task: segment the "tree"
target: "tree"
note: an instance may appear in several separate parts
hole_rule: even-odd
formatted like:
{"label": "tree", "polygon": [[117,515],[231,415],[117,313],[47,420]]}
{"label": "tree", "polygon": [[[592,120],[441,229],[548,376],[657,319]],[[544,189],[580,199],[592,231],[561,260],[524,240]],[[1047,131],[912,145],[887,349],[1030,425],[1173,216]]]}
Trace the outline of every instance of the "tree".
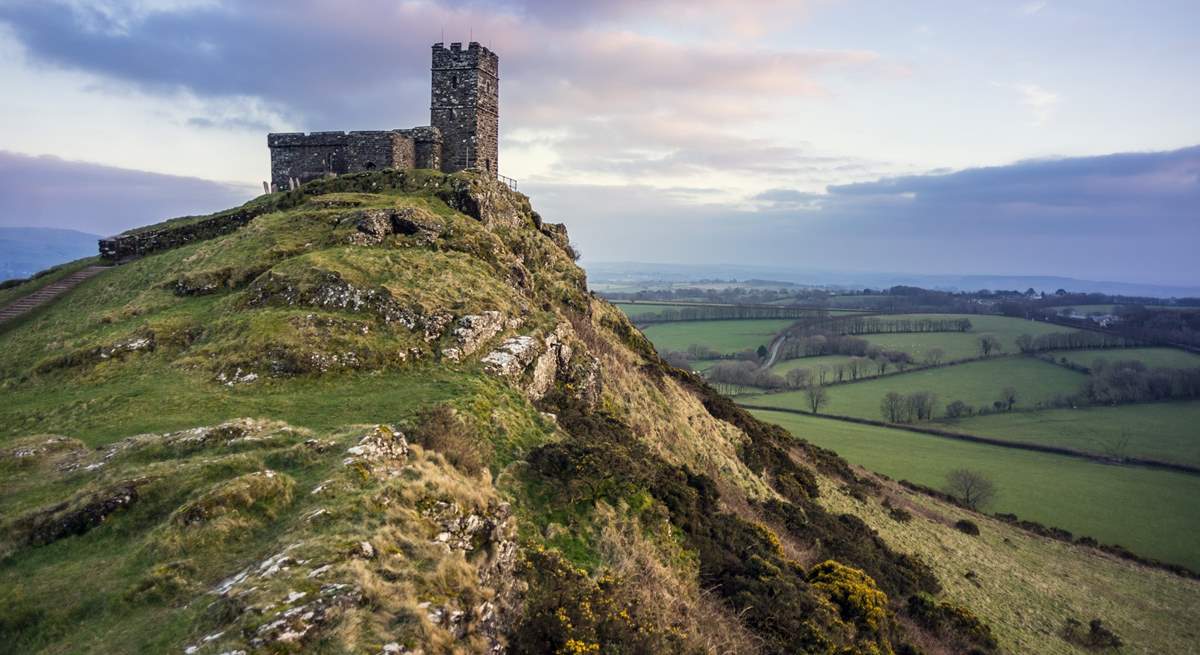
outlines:
{"label": "tree", "polygon": [[976,510],[987,505],[995,498],[997,491],[993,482],[984,474],[978,471],[967,469],[954,469],[947,474],[945,491],[967,507]]}
{"label": "tree", "polygon": [[978,343],[980,351],[984,357],[990,356],[992,352],[999,352],[1001,349],[1001,345],[998,339],[991,335],[985,335],[980,337]]}
{"label": "tree", "polygon": [[947,418],[959,418],[969,416],[973,413],[973,408],[961,400],[956,400],[946,405],[945,414]]}
{"label": "tree", "polygon": [[905,400],[903,396],[896,392],[888,392],[881,401],[881,413],[885,421],[896,423],[901,422],[904,416],[905,408]]}
{"label": "tree", "polygon": [[943,361],[945,356],[945,350],[939,347],[935,347],[928,350],[925,355],[925,361],[927,365],[934,366],[940,365]]}
{"label": "tree", "polygon": [[1016,344],[1019,350],[1023,353],[1029,353],[1035,351],[1035,341],[1031,334],[1021,334],[1016,339]]}
{"label": "tree", "polygon": [[827,404],[828,400],[828,394],[824,386],[814,384],[808,386],[804,391],[805,397],[813,414],[819,413],[820,408]]}
{"label": "tree", "polygon": [[1008,386],[1001,391],[1000,400],[1006,411],[1011,411],[1018,399],[1018,392],[1014,387]]}
{"label": "tree", "polygon": [[808,387],[812,380],[812,372],[806,368],[796,368],[788,371],[786,375],[786,381],[788,386],[796,389]]}
{"label": "tree", "polygon": [[759,359],[765,359],[769,353],[769,351],[765,345],[761,345],[757,348],[756,353]]}

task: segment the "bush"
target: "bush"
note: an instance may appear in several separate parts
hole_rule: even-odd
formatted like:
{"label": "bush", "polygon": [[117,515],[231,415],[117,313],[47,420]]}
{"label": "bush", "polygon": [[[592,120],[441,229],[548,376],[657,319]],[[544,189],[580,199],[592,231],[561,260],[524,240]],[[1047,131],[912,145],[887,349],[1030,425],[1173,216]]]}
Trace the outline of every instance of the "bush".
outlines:
{"label": "bush", "polygon": [[906,614],[919,625],[940,638],[949,642],[954,648],[953,652],[974,653],[998,653],[998,644],[989,627],[983,623],[967,609],[945,602],[939,602],[927,593],[919,593],[909,597],[906,609]]}
{"label": "bush", "polygon": [[1081,622],[1072,618],[1067,618],[1061,636],[1067,641],[1091,651],[1103,651],[1113,649],[1118,649],[1123,645],[1123,641],[1114,633],[1103,625],[1101,620],[1097,618],[1090,621],[1089,628],[1085,631]]}
{"label": "bush", "polygon": [[964,533],[972,536],[976,536],[980,534],[980,530],[977,524],[972,521],[965,519],[955,522],[955,528]]}
{"label": "bush", "polygon": [[477,475],[485,466],[491,455],[491,443],[472,434],[452,408],[444,404],[440,404],[422,412],[418,419],[417,425],[410,433],[413,442],[426,449],[440,452],[450,464],[471,475]]}
{"label": "bush", "polygon": [[909,511],[903,508],[892,505],[889,499],[884,499],[883,506],[888,512],[889,517],[901,523],[906,523],[912,520],[913,516]]}
{"label": "bush", "polygon": [[945,411],[945,416],[948,418],[959,418],[969,416],[973,414],[974,410],[971,406],[960,400],[955,400],[947,405]]}

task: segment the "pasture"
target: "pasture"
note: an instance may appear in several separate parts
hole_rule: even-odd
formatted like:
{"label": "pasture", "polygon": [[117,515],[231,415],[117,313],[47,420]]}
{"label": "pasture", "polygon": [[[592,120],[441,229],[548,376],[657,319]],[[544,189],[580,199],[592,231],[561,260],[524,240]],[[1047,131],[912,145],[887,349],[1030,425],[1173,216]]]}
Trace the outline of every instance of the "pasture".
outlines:
{"label": "pasture", "polygon": [[1123,349],[1092,349],[1068,351],[1053,351],[1046,353],[1058,359],[1064,359],[1079,366],[1092,367],[1096,361],[1102,359],[1110,362],[1135,360],[1143,363],[1149,368],[1189,368],[1200,367],[1200,355],[1173,348],[1125,348]]}
{"label": "pasture", "polygon": [[988,511],[1014,513],[1020,517],[1069,530],[1078,535],[1092,536],[1102,542],[1120,544],[1140,554],[1200,569],[1200,503],[1193,502],[1200,492],[1200,476],[1138,467],[1108,465],[1077,458],[959,441],[888,428],[848,423],[825,418],[755,410],[756,417],[781,425],[796,436],[837,452],[849,461],[897,479],[905,479],[936,488],[943,487],[946,472],[959,467],[982,471],[994,481],[1000,493]]}
{"label": "pasture", "polygon": [[[941,416],[947,403],[959,399],[974,407],[991,406],[1005,387],[1014,387],[1018,393],[1017,409],[1030,407],[1039,401],[1045,401],[1059,394],[1069,394],[1079,389],[1087,378],[1083,374],[1028,357],[1003,357],[987,360],[884,376],[854,383],[828,386],[829,403],[821,413],[880,419],[880,400],[889,392],[909,393],[926,390],[937,395],[935,415]],[[743,402],[794,409],[808,409],[803,392],[793,391],[742,397]]]}
{"label": "pasture", "polygon": [[642,331],[660,352],[669,350],[678,351],[686,350],[688,346],[694,344],[706,346],[722,353],[732,353],[767,345],[780,330],[795,322],[791,319],[749,319],[743,320],[688,321],[652,324]]}
{"label": "pasture", "polygon": [[933,424],[949,430],[1017,442],[1065,447],[1106,456],[1137,457],[1200,466],[1200,401],[1188,401],[1121,405],[1114,407],[1083,407],[1075,409],[1052,409],[1033,412],[1009,412],[956,420],[944,419]]}

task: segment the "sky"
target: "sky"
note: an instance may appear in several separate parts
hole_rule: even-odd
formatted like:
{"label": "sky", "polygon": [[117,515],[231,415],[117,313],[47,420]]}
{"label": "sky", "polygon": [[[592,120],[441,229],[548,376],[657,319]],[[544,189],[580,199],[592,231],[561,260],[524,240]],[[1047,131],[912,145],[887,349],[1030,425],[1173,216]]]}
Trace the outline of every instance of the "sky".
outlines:
{"label": "sky", "polygon": [[404,128],[428,123],[429,46],[436,41],[480,41],[498,53],[501,67],[501,173],[516,179],[546,219],[565,222],[587,261],[622,261],[789,265],[807,269],[944,274],[1027,274],[1193,286],[1200,276],[1200,83],[1200,4],[1193,0],[1130,2],[1098,0],[916,0],[900,3],[877,0],[476,0],[472,1],[296,0],[0,0],[0,218],[0,226],[64,227],[105,234],[169,217],[222,209],[257,194],[269,172],[266,132]]}

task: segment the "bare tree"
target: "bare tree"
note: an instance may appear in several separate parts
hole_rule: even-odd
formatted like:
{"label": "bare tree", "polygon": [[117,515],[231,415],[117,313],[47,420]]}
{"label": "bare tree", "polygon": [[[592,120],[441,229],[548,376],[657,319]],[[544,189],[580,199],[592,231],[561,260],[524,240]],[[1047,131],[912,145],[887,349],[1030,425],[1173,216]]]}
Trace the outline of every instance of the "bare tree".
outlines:
{"label": "bare tree", "polygon": [[844,381],[845,376],[847,367],[845,363],[840,362],[833,365],[833,372],[835,377],[838,382]]}
{"label": "bare tree", "polygon": [[967,507],[976,510],[987,505],[995,498],[997,491],[994,483],[983,473],[969,469],[954,469],[947,474],[945,491],[956,498]]}
{"label": "bare tree", "polygon": [[939,347],[931,348],[925,353],[925,362],[927,365],[934,366],[940,365],[943,361],[945,356],[945,350]]}
{"label": "bare tree", "polygon": [[809,406],[813,414],[819,413],[820,408],[827,404],[828,400],[828,394],[825,388],[820,385],[812,384],[805,388],[804,393]]}
{"label": "bare tree", "polygon": [[1018,392],[1013,386],[1006,386],[1001,392],[1000,397],[1000,401],[1003,405],[1006,411],[1011,411],[1013,407],[1017,402],[1018,398]]}
{"label": "bare tree", "polygon": [[903,396],[896,392],[888,392],[881,401],[881,410],[884,420],[894,423],[901,422],[903,418],[906,404]]}
{"label": "bare tree", "polygon": [[1000,352],[1002,348],[1001,344],[997,338],[991,335],[984,335],[979,338],[978,343],[981,354],[985,357],[990,356],[992,352]]}
{"label": "bare tree", "polygon": [[813,378],[811,370],[806,368],[796,368],[788,371],[785,377],[788,386],[796,389],[808,387]]}

